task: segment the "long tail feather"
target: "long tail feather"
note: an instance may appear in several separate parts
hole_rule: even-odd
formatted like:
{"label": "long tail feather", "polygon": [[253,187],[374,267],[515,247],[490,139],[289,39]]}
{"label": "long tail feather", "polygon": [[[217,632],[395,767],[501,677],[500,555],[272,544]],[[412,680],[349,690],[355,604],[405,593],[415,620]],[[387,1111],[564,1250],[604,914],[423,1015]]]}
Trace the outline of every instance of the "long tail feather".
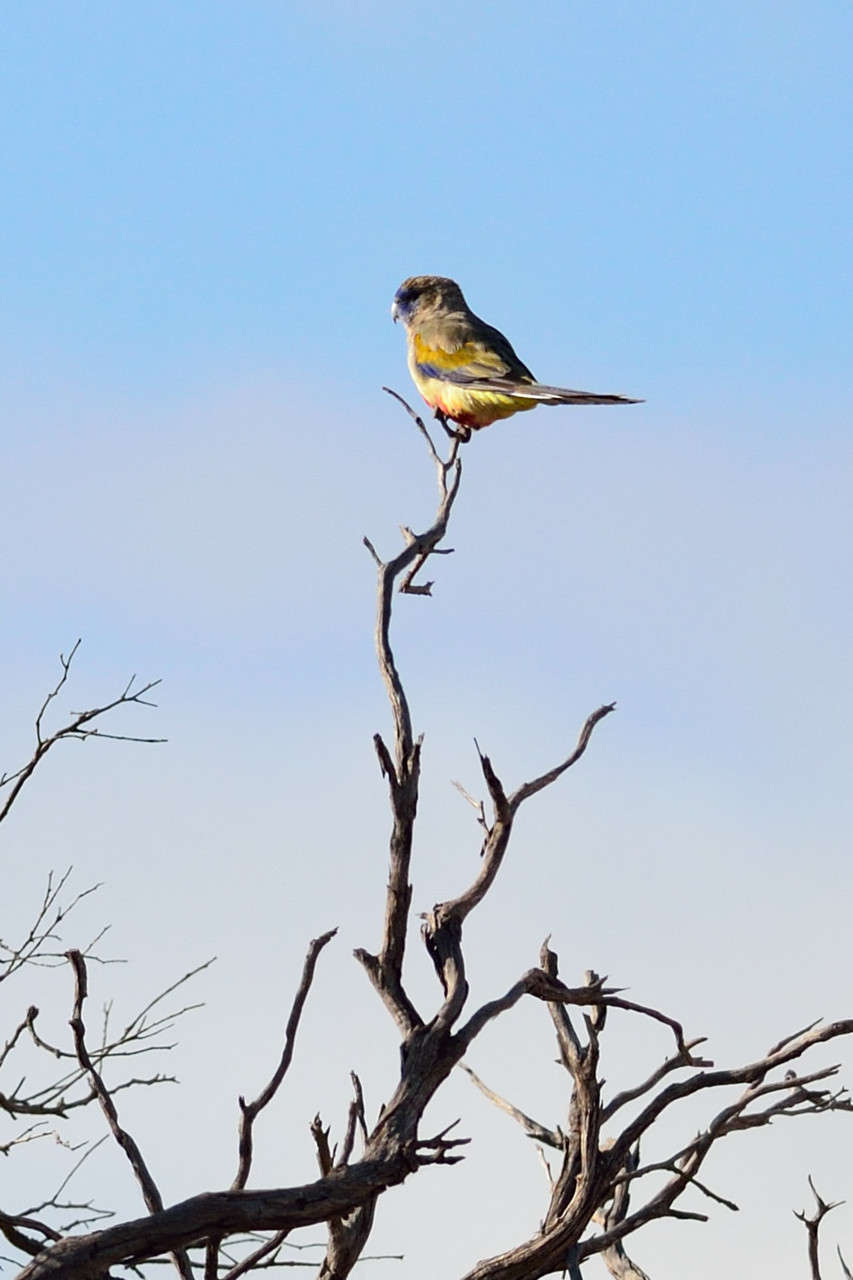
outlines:
{"label": "long tail feather", "polygon": [[496,392],[505,395],[536,401],[552,405],[562,404],[581,405],[634,404],[644,401],[615,394],[600,394],[546,385],[534,382],[526,383],[502,378],[467,380],[458,380],[468,391]]}

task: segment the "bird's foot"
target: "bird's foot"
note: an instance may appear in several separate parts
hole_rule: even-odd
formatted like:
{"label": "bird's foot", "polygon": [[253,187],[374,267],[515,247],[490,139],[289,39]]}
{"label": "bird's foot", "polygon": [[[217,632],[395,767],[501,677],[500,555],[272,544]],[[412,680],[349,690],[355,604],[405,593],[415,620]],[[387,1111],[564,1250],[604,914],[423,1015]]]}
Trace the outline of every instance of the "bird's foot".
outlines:
{"label": "bird's foot", "polygon": [[439,423],[449,438],[460,443],[465,443],[469,441],[471,437],[471,428],[458,424],[451,426],[445,413],[439,409],[434,410],[434,417]]}

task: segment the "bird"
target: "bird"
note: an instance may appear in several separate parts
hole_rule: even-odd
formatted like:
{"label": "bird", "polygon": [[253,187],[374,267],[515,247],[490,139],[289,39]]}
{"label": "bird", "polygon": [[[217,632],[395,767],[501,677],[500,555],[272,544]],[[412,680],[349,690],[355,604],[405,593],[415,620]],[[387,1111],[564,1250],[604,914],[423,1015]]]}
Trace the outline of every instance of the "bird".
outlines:
{"label": "bird", "polygon": [[592,393],[541,384],[518,356],[505,335],[472,313],[457,282],[446,277],[424,275],[408,277],[397,289],[390,312],[395,323],[401,321],[406,331],[408,367],[419,393],[441,421],[448,419],[457,424],[461,438],[466,440],[475,431],[518,412],[533,409],[540,404],[561,405],[633,404],[642,402],[621,395]]}

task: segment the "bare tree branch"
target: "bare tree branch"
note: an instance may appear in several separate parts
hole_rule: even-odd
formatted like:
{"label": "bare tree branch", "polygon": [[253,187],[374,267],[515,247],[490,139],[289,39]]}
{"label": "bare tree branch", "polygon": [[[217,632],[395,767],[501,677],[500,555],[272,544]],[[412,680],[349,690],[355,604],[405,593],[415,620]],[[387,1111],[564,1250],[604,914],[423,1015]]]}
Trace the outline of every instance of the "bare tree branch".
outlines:
{"label": "bare tree branch", "polygon": [[[292,1060],[300,1020],[313,980],[316,964],[320,953],[338,931],[333,929],[310,941],[304,963],[301,979],[294,997],[285,1030],[284,1044],[279,1062],[270,1080],[255,1099],[249,1102],[240,1094],[238,1101],[241,1116],[238,1143],[238,1165],[231,1188],[234,1192],[245,1187],[250,1174],[253,1156],[253,1128],[258,1115],[273,1099],[281,1085]],[[215,1230],[206,1240],[204,1268],[205,1280],[217,1280],[221,1267],[219,1257],[225,1232]],[[272,1242],[266,1242],[232,1269],[239,1275],[255,1266],[278,1248],[288,1234],[284,1231],[277,1233]],[[325,1136],[317,1116],[312,1134]],[[323,1166],[320,1171],[325,1175],[331,1168]]]}
{"label": "bare tree branch", "polygon": [[242,1094],[238,1100],[241,1116],[239,1138],[238,1165],[231,1189],[238,1190],[246,1186],[251,1167],[253,1150],[253,1126],[257,1116],[273,1099],[283,1080],[292,1059],[296,1036],[302,1012],[312,983],[317,960],[320,953],[336,934],[337,929],[332,929],[310,942],[303,968],[301,980],[293,1001],[285,1032],[285,1039],[280,1060],[275,1072],[261,1093],[252,1101],[247,1103]]}
{"label": "bare tree branch", "polygon": [[[87,975],[84,957],[79,951],[71,950],[67,954],[75,973],[76,986],[73,1017],[70,1023],[81,1068],[85,1071],[117,1143],[125,1153],[141,1189],[146,1206],[151,1214],[163,1213],[163,1202],[159,1190],[134,1139],[120,1124],[114,1101],[92,1061],[85,1042],[85,1028],[83,1020],[83,1005],[87,995]],[[184,1249],[178,1248],[173,1253],[176,1269],[184,1280],[192,1280],[192,1270]]]}
{"label": "bare tree branch", "polygon": [[271,1255],[276,1254],[286,1239],[287,1231],[280,1231],[259,1246],[238,1263],[233,1266],[225,1273],[224,1280],[237,1280],[242,1275],[256,1268],[258,1264]]}
{"label": "bare tree branch", "polygon": [[[60,926],[66,918],[82,901],[100,888],[99,884],[92,885],[77,893],[67,901],[61,901],[61,897],[74,870],[70,867],[56,880],[53,871],[49,872],[41,902],[26,935],[21,942],[12,945],[0,938],[0,982],[4,981],[28,964],[64,963],[64,958],[51,948],[58,944]],[[31,1007],[25,1020],[25,1026],[32,1032],[32,1025],[39,1011]]]}
{"label": "bare tree branch", "polygon": [[469,1066],[463,1062],[459,1064],[476,1086],[486,1097],[520,1124],[529,1138],[555,1149],[560,1150],[563,1146],[563,1139],[559,1131],[550,1129],[538,1122],[489,1088]]}
{"label": "bare tree branch", "polygon": [[[47,1040],[38,1030],[39,1009],[31,1005],[25,1017],[7,1042],[0,1058],[0,1066],[6,1065],[14,1053],[20,1053],[26,1040],[44,1054],[68,1066],[59,1075],[38,1086],[29,1085],[23,1073],[11,1093],[0,1092],[0,1111],[13,1118],[28,1116],[57,1121],[97,1101],[97,1092],[90,1084],[80,1092],[80,1086],[87,1086],[87,1072],[81,1067],[75,1047],[69,1050]],[[150,1013],[171,993],[209,965],[209,961],[192,970],[157,996],[115,1037],[110,1032],[110,1006],[105,1008],[100,1046],[96,1048],[87,1047],[90,1059],[95,1066],[107,1060],[164,1051],[171,1046],[162,1039],[162,1033],[172,1028],[178,1018],[199,1005],[188,1005],[155,1018]],[[60,946],[58,927],[63,918],[89,891],[77,895],[68,902],[57,904],[57,898],[68,877],[68,872],[56,884],[50,876],[39,914],[40,923],[31,927],[26,943],[15,950],[14,973],[47,954],[46,946]],[[112,1096],[132,1087],[174,1082],[174,1077],[162,1072],[147,1076],[130,1076],[111,1087]],[[21,1133],[10,1145],[21,1142]],[[44,1134],[55,1130],[41,1129]]]}
{"label": "bare tree branch", "polygon": [[[614,709],[609,703],[590,715],[583,726],[576,748],[559,767],[531,783],[525,784],[509,797],[489,758],[477,748],[483,773],[493,805],[493,821],[487,830],[481,854],[480,869],[469,888],[456,898],[440,904],[425,916],[422,935],[445,993],[445,1001],[436,1018],[437,1024],[450,1028],[458,1018],[467,999],[467,985],[462,947],[462,930],[465,919],[483,899],[496,879],[508,847],[517,810],[526,798],[558,778],[584,753],[596,724]],[[512,1006],[525,990],[547,1000],[547,995],[530,987],[522,990],[517,983],[505,997],[479,1011],[459,1035],[469,1041],[490,1018]],[[538,982],[546,976],[540,971],[532,971],[519,982]]]}
{"label": "bare tree branch", "polygon": [[524,784],[515,791],[510,798],[510,805],[515,812],[522,802],[554,782],[566,771],[577,762],[585,752],[596,725],[606,716],[615,710],[616,702],[601,706],[588,717],[581,731],[576,747],[562,763],[533,780]]}
{"label": "bare tree branch", "polygon": [[695,1067],[706,1068],[714,1065],[711,1059],[693,1057],[692,1050],[702,1043],[706,1043],[706,1037],[698,1037],[687,1043],[671,1057],[667,1059],[645,1080],[636,1086],[620,1092],[602,1109],[602,1122],[606,1123],[620,1108],[642,1096],[653,1088],[667,1075],[684,1067]]}
{"label": "bare tree branch", "polygon": [[52,703],[58,698],[69,677],[72,663],[81,643],[79,637],[67,656],[60,654],[61,674],[55,687],[45,696],[35,720],[35,746],[28,762],[13,772],[0,774],[0,789],[10,785],[10,791],[0,809],[0,823],[7,816],[21,791],[44,757],[57,742],[72,740],[82,741],[94,737],[102,737],[131,742],[156,743],[166,741],[160,738],[151,738],[101,732],[99,725],[94,728],[87,727],[120,706],[135,705],[152,707],[156,705],[144,696],[160,684],[160,680],[149,681],[133,692],[136,676],[132,676],[120,694],[108,702],[80,712],[75,712],[67,723],[52,733],[46,731],[44,725],[45,716]]}
{"label": "bare tree branch", "polygon": [[[830,1110],[851,1110],[845,1090],[833,1092],[812,1087],[836,1074],[837,1066],[800,1074],[790,1071],[777,1079],[771,1075],[819,1044],[853,1033],[853,1020],[815,1025],[782,1040],[764,1058],[735,1069],[697,1072],[659,1089],[616,1138],[604,1140],[600,1134],[604,1118],[613,1116],[626,1101],[653,1091],[670,1072],[696,1065],[690,1054],[697,1041],[691,1042],[640,1085],[617,1096],[609,1109],[600,1109],[591,1064],[597,1058],[599,1029],[587,1018],[588,1043],[568,1040],[563,1057],[573,1083],[568,1125],[563,1135],[563,1166],[551,1190],[551,1203],[541,1233],[499,1257],[478,1263],[465,1280],[532,1280],[563,1269],[568,1250],[576,1247],[579,1263],[598,1252],[618,1280],[640,1280],[644,1274],[628,1256],[621,1241],[647,1223],[661,1217],[705,1220],[707,1215],[675,1206],[679,1196],[691,1187],[704,1196],[735,1210],[735,1203],[707,1187],[696,1175],[713,1144],[731,1133],[764,1126],[777,1116],[816,1114]],[[740,1083],[747,1086],[741,1095],[714,1116],[707,1127],[669,1158],[644,1166],[639,1163],[639,1138],[650,1129],[663,1110],[682,1099],[708,1089],[726,1088]],[[672,1177],[630,1212],[627,1187],[652,1172],[669,1172]],[[593,1219],[604,1227],[596,1235],[583,1234]],[[556,973],[556,958],[548,951],[550,970]]]}
{"label": "bare tree branch", "polygon": [[216,1232],[230,1234],[241,1231],[287,1231],[328,1221],[330,1217],[343,1215],[388,1186],[400,1184],[413,1170],[413,1153],[401,1151],[385,1160],[367,1160],[352,1164],[310,1184],[285,1189],[207,1192],[171,1206],[156,1215],[117,1224],[88,1236],[66,1237],[22,1271],[19,1280],[35,1280],[49,1276],[66,1280],[103,1271],[118,1263],[132,1263],[180,1248]]}
{"label": "bare tree branch", "polygon": [[380,670],[390,703],[394,727],[394,759],[378,733],[374,739],[382,771],[388,781],[393,818],[390,846],[391,854],[382,942],[378,957],[360,949],[355,952],[405,1037],[424,1024],[403,986],[402,973],[411,898],[409,875],[413,831],[418,797],[421,739],[415,741],[408,702],[390,642],[392,600],[396,584],[402,578],[401,590],[413,594],[429,594],[432,583],[416,588],[413,583],[414,576],[442,541],[461,482],[462,466],[458,455],[459,441],[453,441],[448,459],[442,461],[420,417],[395,392],[389,392],[404,405],[426,440],[437,471],[439,495],[437,511],[430,527],[419,536],[404,528],[405,548],[388,562],[382,561],[370,540],[364,540],[378,566],[378,597],[375,642]]}
{"label": "bare tree branch", "polygon": [[350,1072],[351,1080],[353,1084],[354,1096],[349,1108],[347,1127],[345,1136],[341,1151],[335,1160],[336,1167],[342,1167],[348,1163],[352,1154],[357,1126],[365,1143],[368,1137],[365,1116],[363,1091],[358,1075],[354,1072]]}
{"label": "bare tree branch", "polygon": [[[795,1211],[795,1215],[806,1227],[808,1238],[808,1253],[812,1276],[812,1280],[822,1280],[819,1262],[819,1233],[820,1225],[827,1213],[845,1202],[825,1202],[819,1194],[810,1175],[808,1181],[816,1202],[816,1208],[813,1217],[807,1217],[805,1210],[799,1212]],[[842,1267],[847,1270],[842,1257]]]}
{"label": "bare tree branch", "polygon": [[[647,1274],[628,1255],[620,1238],[601,1253],[602,1260],[610,1273],[614,1280],[650,1280]],[[630,1192],[627,1182],[615,1185],[612,1198],[609,1204],[595,1215],[595,1220],[601,1223],[606,1230],[623,1221],[628,1211]],[[630,1154],[626,1163],[626,1178],[630,1178],[639,1163],[639,1145]]]}

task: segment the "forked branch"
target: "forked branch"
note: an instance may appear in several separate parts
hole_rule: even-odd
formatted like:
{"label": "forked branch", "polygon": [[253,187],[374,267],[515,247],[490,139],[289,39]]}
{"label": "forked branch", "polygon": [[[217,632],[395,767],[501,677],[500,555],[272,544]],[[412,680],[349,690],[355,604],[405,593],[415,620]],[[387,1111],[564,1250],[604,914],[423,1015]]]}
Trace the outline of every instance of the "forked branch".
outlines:
{"label": "forked branch", "polygon": [[[844,1203],[843,1201],[831,1202],[825,1202],[818,1192],[810,1174],[808,1180],[809,1186],[815,1198],[816,1204],[815,1212],[812,1217],[808,1217],[805,1211],[795,1211],[795,1215],[806,1227],[808,1239],[808,1254],[811,1272],[812,1280],[822,1280],[819,1257],[819,1234],[820,1226],[824,1218],[830,1211]],[[838,1255],[844,1276],[849,1280],[850,1271],[838,1247]]]}

